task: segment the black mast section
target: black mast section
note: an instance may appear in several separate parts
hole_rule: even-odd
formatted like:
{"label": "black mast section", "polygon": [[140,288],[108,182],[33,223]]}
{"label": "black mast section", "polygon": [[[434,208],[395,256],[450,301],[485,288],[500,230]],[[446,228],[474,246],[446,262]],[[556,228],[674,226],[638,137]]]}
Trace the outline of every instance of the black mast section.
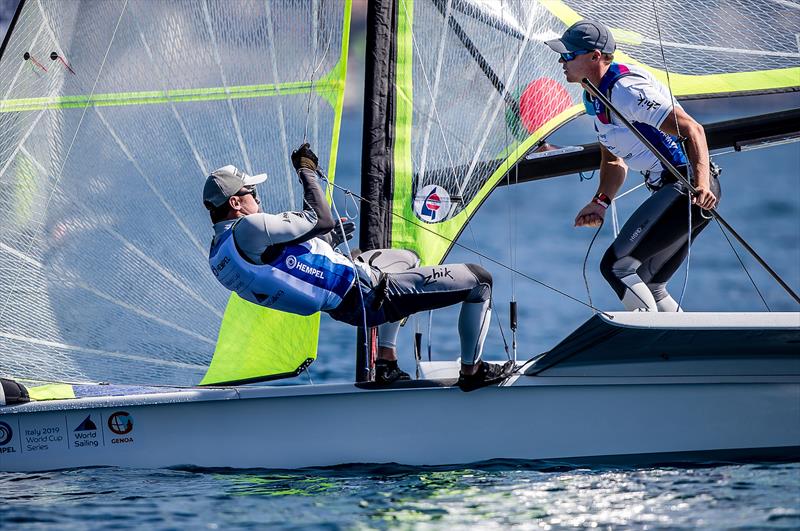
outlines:
{"label": "black mast section", "polygon": [[[368,5],[367,20],[364,109],[361,172],[361,196],[367,200],[362,202],[362,221],[359,234],[360,248],[364,250],[391,247],[391,201],[394,185],[393,179],[395,95],[397,50],[396,43],[398,8],[396,0],[371,0]],[[358,332],[355,382],[371,381],[373,352],[376,347],[374,329],[366,331],[360,328]],[[369,335],[370,341],[365,340],[365,332]]]}
{"label": "black mast section", "polygon": [[393,187],[393,161],[396,60],[397,7],[395,0],[371,0],[368,5],[367,20],[364,109],[361,170],[361,195],[369,201],[362,204],[363,221],[360,230],[360,246],[362,250],[390,247],[391,222],[390,205]]}
{"label": "black mast section", "polygon": [[0,60],[1,60],[12,35],[21,12],[25,4],[25,0],[20,0],[14,15],[8,28],[6,34],[0,47]]}

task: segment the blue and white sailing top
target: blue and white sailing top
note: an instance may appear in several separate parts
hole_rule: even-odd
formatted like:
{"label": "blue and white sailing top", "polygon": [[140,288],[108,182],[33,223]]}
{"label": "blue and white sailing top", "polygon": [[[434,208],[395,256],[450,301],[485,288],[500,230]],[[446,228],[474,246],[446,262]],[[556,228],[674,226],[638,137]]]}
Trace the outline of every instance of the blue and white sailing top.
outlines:
{"label": "blue and white sailing top", "polygon": [[237,245],[233,234],[237,223],[233,223],[226,231],[216,238],[209,254],[209,264],[218,281],[226,288],[237,293],[241,298],[262,306],[301,315],[307,315],[336,308],[353,284],[356,274],[353,266],[343,255],[336,253],[327,242],[319,238],[313,238],[304,242],[284,245],[276,256],[272,257],[265,263],[256,263],[247,259]]}
{"label": "blue and white sailing top", "polygon": [[[658,129],[670,113],[678,104],[671,96],[667,87],[661,83],[647,71],[638,67],[612,63],[598,86],[600,92],[607,96],[617,109],[669,160],[676,166],[686,165],[687,161],[686,155],[676,138]],[[653,183],[660,179],[660,174],[663,169],[658,158],[611,112],[599,101],[584,92],[584,103],[588,114],[594,117],[594,125],[599,141],[613,154],[622,158],[630,169],[643,172],[651,172],[649,179]]]}
{"label": "blue and white sailing top", "polygon": [[260,212],[213,224],[215,233],[209,254],[209,262],[212,272],[221,284],[244,299],[262,306],[302,315],[310,315],[317,312],[336,308],[355,281],[355,266],[344,256],[335,252],[330,244],[330,231],[335,227],[332,215],[315,172],[302,168],[297,172],[304,190],[303,211],[274,214]]}

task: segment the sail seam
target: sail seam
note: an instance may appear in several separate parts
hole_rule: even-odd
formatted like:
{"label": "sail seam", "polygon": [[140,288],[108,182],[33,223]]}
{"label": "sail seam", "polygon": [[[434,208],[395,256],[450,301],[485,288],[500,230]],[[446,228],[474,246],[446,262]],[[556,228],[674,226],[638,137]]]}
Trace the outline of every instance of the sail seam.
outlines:
{"label": "sail seam", "polygon": [[[205,22],[208,30],[212,45],[213,55],[218,67],[221,79],[226,95],[229,93],[227,78],[225,74],[216,37],[214,33],[210,16],[207,0],[203,0],[202,4]],[[236,136],[246,169],[248,173],[253,174],[252,166],[241,131],[238,118],[231,99],[226,97],[225,100],[227,104]]]}
{"label": "sail seam", "polygon": [[146,174],[137,161],[132,155],[126,145],[119,136],[100,110],[94,107],[95,112],[120,149],[131,163],[145,182],[147,186],[154,194],[165,209],[171,216],[193,244],[203,258],[206,259],[206,251],[204,248],[181,219],[160,191],[156,187],[150,178]]}
{"label": "sail seam", "polygon": [[0,332],[0,337],[14,341],[72,351],[87,354],[100,354],[112,357],[134,361],[144,362],[153,365],[165,366],[181,368],[185,368],[193,370],[204,370],[206,366],[187,363],[149,358],[144,356],[104,350],[82,347],[65,343],[31,338],[5,332]]}

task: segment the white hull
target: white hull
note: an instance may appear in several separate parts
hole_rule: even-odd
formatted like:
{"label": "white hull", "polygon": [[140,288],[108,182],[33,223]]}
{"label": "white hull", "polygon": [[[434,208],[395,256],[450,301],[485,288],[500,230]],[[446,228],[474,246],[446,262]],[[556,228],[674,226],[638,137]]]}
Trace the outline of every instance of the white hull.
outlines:
{"label": "white hull", "polygon": [[[251,468],[299,468],[355,463],[399,463],[411,465],[434,465],[468,463],[499,458],[514,459],[643,463],[700,452],[706,458],[729,455],[734,449],[743,458],[758,458],[778,454],[796,458],[800,452],[800,377],[771,377],[743,382],[741,378],[659,378],[655,381],[604,378],[537,378],[521,376],[509,386],[464,393],[455,388],[440,387],[420,389],[363,390],[349,384],[271,388],[205,389],[159,395],[71,400],[22,405],[0,415],[0,419],[14,430],[11,439],[0,447],[0,471],[31,471],[102,465],[148,468],[180,466]],[[109,417],[120,410],[129,414],[134,427],[126,434],[115,434],[108,425]],[[89,415],[98,429],[74,431]]]}
{"label": "white hull", "polygon": [[0,409],[0,471],[31,471],[102,465],[149,468],[179,466],[285,469],[359,463],[399,463],[409,465],[463,464],[494,459],[509,459],[643,463],[681,459],[767,458],[800,459],[800,358],[796,346],[800,341],[800,314],[619,314],[591,318],[552,350],[528,362],[503,385],[465,393],[451,386],[459,368],[455,362],[422,363],[421,369],[428,380],[413,381],[391,389],[368,389],[351,384],[262,387],[166,389],[159,393],[35,402]]}

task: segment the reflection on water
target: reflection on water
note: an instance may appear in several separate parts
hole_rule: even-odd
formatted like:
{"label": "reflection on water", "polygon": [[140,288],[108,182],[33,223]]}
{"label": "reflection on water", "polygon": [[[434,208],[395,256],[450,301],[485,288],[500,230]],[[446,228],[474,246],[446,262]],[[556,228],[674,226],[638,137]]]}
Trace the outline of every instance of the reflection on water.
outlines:
{"label": "reflection on water", "polygon": [[800,464],[774,464],[645,468],[574,468],[508,461],[468,467],[418,469],[393,465],[352,466],[298,471],[164,470],[85,469],[41,474],[5,474],[0,477],[0,525],[74,529],[100,528],[112,522],[121,528],[144,526],[153,529],[196,528],[261,528],[265,526],[341,529],[460,529],[475,526],[481,529],[556,529],[570,527],[694,528],[702,525],[718,528],[797,528],[800,524]]}

